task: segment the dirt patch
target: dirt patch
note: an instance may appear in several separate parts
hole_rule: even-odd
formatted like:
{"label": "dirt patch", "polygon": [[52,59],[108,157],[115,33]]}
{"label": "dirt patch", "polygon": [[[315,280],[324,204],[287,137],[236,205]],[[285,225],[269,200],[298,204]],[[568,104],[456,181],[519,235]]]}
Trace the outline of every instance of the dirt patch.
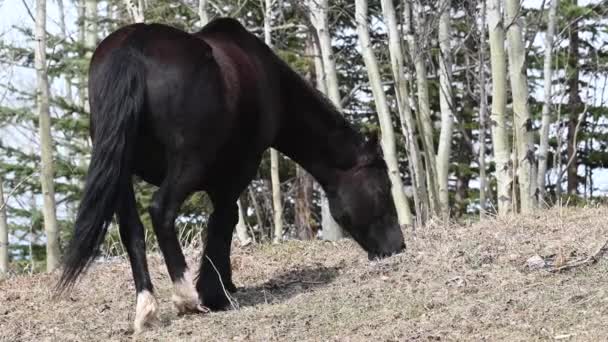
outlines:
{"label": "dirt patch", "polygon": [[[170,301],[170,282],[162,259],[156,255],[148,257],[160,308],[161,325],[134,338],[132,328],[135,296],[129,264],[123,259],[96,263],[67,298],[50,300],[50,289],[58,275],[17,276],[0,281],[0,341],[110,341],[142,340],[157,341],[332,341],[431,341],[435,340],[510,341],[556,340],[575,341],[604,340],[608,334],[608,255],[604,254],[595,264],[555,273],[549,272],[551,265],[578,260],[593,253],[608,239],[608,208],[553,210],[536,215],[493,219],[467,226],[434,223],[425,228],[406,232],[407,252],[378,262],[369,262],[364,252],[353,241],[327,242],[322,241],[306,242],[293,241],[279,245],[268,245],[234,248],[232,261],[238,309],[212,314],[178,316]],[[547,261],[546,267],[529,267],[527,260],[536,255]]]}

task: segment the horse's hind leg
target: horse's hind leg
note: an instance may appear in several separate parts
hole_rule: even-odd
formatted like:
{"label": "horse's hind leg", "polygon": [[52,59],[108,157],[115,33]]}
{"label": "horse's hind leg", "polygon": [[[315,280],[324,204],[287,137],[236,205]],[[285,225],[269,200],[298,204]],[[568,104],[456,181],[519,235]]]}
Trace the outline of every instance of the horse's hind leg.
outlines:
{"label": "horse's hind leg", "polygon": [[147,324],[156,322],[157,318],[157,303],[153,293],[153,288],[148,269],[146,257],[144,228],[141,222],[136,209],[135,200],[132,184],[129,183],[118,207],[117,213],[119,224],[119,228],[121,239],[127,251],[131,265],[137,296],[136,313],[134,323],[134,329],[136,333],[141,332]]}
{"label": "horse's hind leg", "polygon": [[197,162],[187,161],[176,157],[164,181],[154,196],[149,210],[156,236],[168,270],[169,275],[174,285],[174,292],[172,299],[179,313],[202,311],[198,295],[194,287],[193,275],[187,264],[175,231],[175,220],[182,204],[187,197],[192,194],[202,175],[202,169]]}

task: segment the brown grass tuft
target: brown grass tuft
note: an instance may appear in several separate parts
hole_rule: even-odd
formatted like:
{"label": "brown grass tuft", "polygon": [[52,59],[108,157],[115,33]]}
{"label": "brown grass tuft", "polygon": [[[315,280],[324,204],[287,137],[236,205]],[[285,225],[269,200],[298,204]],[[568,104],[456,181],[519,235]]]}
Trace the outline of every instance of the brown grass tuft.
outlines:
{"label": "brown grass tuft", "polygon": [[[415,236],[406,231],[407,253],[377,262],[367,262],[366,254],[352,241],[329,242],[321,241],[308,242],[292,241],[278,245],[258,245],[241,248],[235,243],[232,260],[234,280],[240,291],[233,295],[240,309],[202,315],[178,316],[170,301],[171,287],[162,258],[150,255],[150,266],[160,307],[161,325],[135,338],[156,341],[370,341],[486,340],[526,341],[543,340],[598,341],[608,337],[608,254],[598,257],[596,262],[556,272],[550,270],[594,255],[608,238],[608,208],[564,209],[541,212],[534,215],[497,218],[469,225],[458,225],[436,221],[424,228],[417,228]],[[58,275],[16,276],[0,282],[0,341],[131,341],[135,299],[129,265],[123,258],[113,261],[96,263],[75,288],[70,296],[51,301],[49,289]],[[543,267],[531,269],[526,262],[536,254],[544,261]],[[193,267],[197,262],[193,257],[190,263]]]}

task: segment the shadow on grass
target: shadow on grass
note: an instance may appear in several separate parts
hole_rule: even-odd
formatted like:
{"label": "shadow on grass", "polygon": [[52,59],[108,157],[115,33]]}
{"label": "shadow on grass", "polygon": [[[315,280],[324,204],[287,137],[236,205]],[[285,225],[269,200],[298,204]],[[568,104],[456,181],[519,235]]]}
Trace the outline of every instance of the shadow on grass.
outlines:
{"label": "shadow on grass", "polygon": [[310,292],[325,286],[333,281],[338,275],[341,267],[333,267],[318,266],[299,269],[292,269],[279,274],[261,285],[250,287],[239,287],[237,292],[232,295],[238,302],[240,307],[253,306],[260,304],[274,304],[282,302],[292,297],[301,293]]}

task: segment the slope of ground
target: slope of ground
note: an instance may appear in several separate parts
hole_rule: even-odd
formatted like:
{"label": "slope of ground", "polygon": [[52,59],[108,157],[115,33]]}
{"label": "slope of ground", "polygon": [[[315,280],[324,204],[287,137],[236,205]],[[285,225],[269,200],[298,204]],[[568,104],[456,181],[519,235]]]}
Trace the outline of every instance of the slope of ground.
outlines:
{"label": "slope of ground", "polygon": [[560,340],[577,341],[601,341],[608,336],[608,255],[604,254],[596,263],[559,272],[550,272],[551,267],[566,265],[597,252],[608,237],[608,208],[554,210],[533,216],[495,219],[464,226],[433,224],[424,229],[406,232],[407,253],[377,262],[369,262],[364,252],[351,241],[329,242],[290,242],[282,244],[234,248],[232,261],[235,284],[240,288],[233,298],[239,307],[226,312],[195,315],[178,316],[170,301],[170,284],[161,258],[151,256],[149,261],[160,305],[160,325],[135,337],[131,327],[134,311],[134,295],[129,264],[123,260],[96,263],[80,282],[69,298],[50,300],[50,289],[57,275],[18,276],[0,281],[0,341],[123,341],[131,340],[168,341],[425,341],[431,340],[512,341]]}

